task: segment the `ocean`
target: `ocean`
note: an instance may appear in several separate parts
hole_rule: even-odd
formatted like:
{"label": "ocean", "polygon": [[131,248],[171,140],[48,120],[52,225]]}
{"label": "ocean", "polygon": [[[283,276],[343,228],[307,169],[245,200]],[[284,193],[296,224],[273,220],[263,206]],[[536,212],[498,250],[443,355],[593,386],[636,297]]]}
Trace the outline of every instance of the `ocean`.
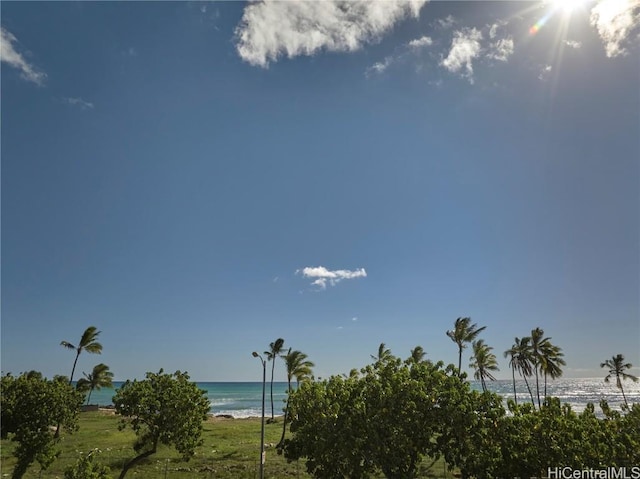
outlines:
{"label": "ocean", "polygon": [[[229,415],[236,418],[257,417],[261,416],[262,382],[197,382],[198,387],[206,391],[211,405],[211,415]],[[600,399],[605,399],[615,409],[620,409],[623,399],[621,392],[615,385],[615,381],[606,384],[602,378],[583,378],[581,379],[559,379],[548,383],[547,389],[550,396],[558,397],[563,403],[569,403],[574,411],[583,411],[587,403],[594,403],[598,412]],[[274,411],[275,415],[282,415],[286,396],[287,382],[274,382],[273,389]],[[114,382],[114,389],[104,388],[98,391],[93,391],[90,403],[108,406],[112,404],[112,397],[122,382]],[[506,399],[513,398],[513,384],[511,380],[500,380],[487,383],[489,388]],[[623,386],[628,403],[640,403],[640,382],[623,381]],[[519,403],[530,401],[529,393],[523,380],[515,380]],[[270,383],[266,383],[265,414],[268,418],[271,414]],[[480,390],[479,382],[471,381],[472,388]],[[535,379],[530,383],[535,396]]]}

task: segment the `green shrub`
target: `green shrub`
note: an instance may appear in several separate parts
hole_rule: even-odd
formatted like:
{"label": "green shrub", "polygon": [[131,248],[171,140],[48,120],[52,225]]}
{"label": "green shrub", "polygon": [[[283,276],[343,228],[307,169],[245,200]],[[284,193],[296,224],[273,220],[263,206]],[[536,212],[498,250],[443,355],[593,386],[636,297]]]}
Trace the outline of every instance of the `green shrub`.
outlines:
{"label": "green shrub", "polygon": [[107,466],[96,462],[94,462],[94,458],[99,451],[95,448],[93,451],[83,456],[74,464],[65,469],[64,478],[67,479],[111,479],[110,470]]}
{"label": "green shrub", "polygon": [[69,385],[65,377],[58,377],[53,380],[48,380],[38,373],[30,372],[17,377],[6,375],[1,378],[0,407],[2,414],[2,437],[8,437],[17,444],[13,454],[18,460],[11,476],[15,479],[21,478],[32,463],[37,461],[43,469],[47,469],[59,454],[55,447],[57,441],[52,431],[58,425],[69,431],[77,430],[77,419],[83,396]]}

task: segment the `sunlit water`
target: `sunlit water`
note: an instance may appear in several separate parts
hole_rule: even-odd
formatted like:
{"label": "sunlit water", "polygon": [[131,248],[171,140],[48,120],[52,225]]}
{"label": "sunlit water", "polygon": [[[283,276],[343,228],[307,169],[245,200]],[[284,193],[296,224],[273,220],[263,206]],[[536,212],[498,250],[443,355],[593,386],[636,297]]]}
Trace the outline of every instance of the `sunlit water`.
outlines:
{"label": "sunlit water", "polygon": [[[200,388],[206,391],[211,405],[211,413],[215,415],[224,414],[239,418],[260,416],[262,404],[262,382],[202,382],[197,384]],[[623,397],[615,382],[607,383],[601,378],[587,378],[583,379],[560,379],[547,383],[547,395],[559,398],[562,402],[570,404],[573,410],[578,412],[583,411],[587,403],[593,403],[599,412],[598,403],[604,398],[615,409],[619,409],[623,403]],[[282,415],[287,387],[286,383],[276,382],[273,387],[274,415]],[[490,381],[488,387],[506,399],[513,398],[513,384],[511,380]],[[91,403],[103,406],[111,405],[115,389],[103,389],[92,393]],[[624,380],[623,385],[626,397],[629,403],[640,403],[640,384]],[[518,396],[518,403],[530,402],[531,399],[524,380],[516,380],[516,388]],[[271,416],[270,384],[266,383],[265,412],[267,416]],[[529,382],[535,398],[535,378]],[[480,390],[480,384],[472,380],[471,384],[474,389]],[[121,387],[122,382],[115,382],[115,388]],[[540,382],[541,396],[543,393],[543,381]]]}
{"label": "sunlit water", "polygon": [[[600,401],[604,399],[613,409],[619,409],[624,402],[622,394],[615,384],[615,380],[609,383],[604,382],[603,378],[583,378],[579,379],[558,379],[547,383],[547,395],[559,398],[561,402],[570,404],[574,411],[581,412],[588,403],[593,403],[598,411]],[[513,383],[510,379],[490,382],[487,387],[507,399],[514,398]],[[623,381],[624,393],[629,404],[636,402],[640,403],[640,383],[634,383],[630,381]],[[525,402],[531,402],[531,397],[523,380],[516,380],[516,390],[519,404]],[[528,381],[537,404],[535,381],[535,377]],[[543,379],[540,383],[541,400],[543,399],[544,387]],[[474,388],[480,388],[479,384],[472,382]]]}

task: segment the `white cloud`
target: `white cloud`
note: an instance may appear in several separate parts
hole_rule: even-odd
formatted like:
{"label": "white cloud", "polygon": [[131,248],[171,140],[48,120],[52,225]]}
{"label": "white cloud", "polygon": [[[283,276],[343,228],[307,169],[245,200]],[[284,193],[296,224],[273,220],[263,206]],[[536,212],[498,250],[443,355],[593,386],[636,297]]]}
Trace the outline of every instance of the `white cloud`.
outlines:
{"label": "white cloud", "polygon": [[453,27],[454,24],[455,26],[456,21],[452,15],[449,15],[443,19],[438,19],[436,23],[440,28],[447,29]]}
{"label": "white cloud", "polygon": [[88,102],[80,98],[63,98],[64,101],[70,105],[75,106],[77,106],[83,110],[89,109],[93,109],[94,108],[94,104],[90,102]]}
{"label": "white cloud", "polygon": [[358,317],[353,317],[351,320],[354,322],[358,320]]}
{"label": "white cloud", "polygon": [[499,20],[491,25],[487,25],[489,29],[488,33],[489,39],[493,40],[489,45],[486,56],[490,59],[506,62],[513,53],[514,51],[514,41],[509,35],[504,38],[496,39],[498,35],[498,30],[508,25],[508,22],[504,20]]}
{"label": "white cloud", "polygon": [[19,52],[17,52],[14,46],[17,42],[16,38],[13,34],[1,27],[0,28],[0,60],[20,70],[22,78],[42,86],[46,78],[46,74],[37,70],[33,65],[29,64]]}
{"label": "white cloud", "polygon": [[[498,20],[494,23],[486,25],[483,29],[463,27],[453,32],[453,39],[449,50],[445,57],[441,55],[440,65],[453,73],[457,73],[474,83],[473,70],[475,61],[491,64],[488,60],[507,62],[514,53],[514,41],[512,37],[503,35],[499,39],[499,29],[509,24],[506,20]],[[426,35],[410,41],[402,46],[400,52],[386,57],[381,61],[374,64],[366,69],[365,73],[367,77],[385,72],[391,65],[404,62],[420,53],[423,48],[434,45],[434,40]],[[443,20],[437,20],[441,24],[451,25],[455,20],[450,16]],[[423,65],[418,65],[417,70],[421,69]]]}
{"label": "white cloud", "polygon": [[490,27],[489,36],[492,40],[497,34],[497,29],[499,26],[498,24],[494,24]]}
{"label": "white cloud", "polygon": [[416,39],[412,40],[408,43],[408,47],[412,48],[413,49],[419,49],[433,44],[433,40],[429,37],[427,36],[423,36],[423,37]]}
{"label": "white cloud", "polygon": [[552,70],[552,66],[550,65],[545,65],[542,69],[538,77],[540,81],[546,81],[549,79],[550,73]]}
{"label": "white cloud", "polygon": [[581,42],[572,40],[568,40],[564,43],[571,48],[577,49],[581,48],[582,44]]}
{"label": "white cloud", "polygon": [[501,61],[506,62],[511,54],[513,54],[514,48],[514,41],[510,38],[503,38],[495,42],[490,45],[490,49],[487,55],[489,58]]}
{"label": "white cloud", "polygon": [[369,77],[373,74],[382,74],[388,67],[397,62],[401,62],[406,59],[409,51],[416,53],[423,48],[433,44],[433,40],[427,36],[423,36],[412,40],[403,46],[402,52],[385,57],[383,61],[374,63],[365,70],[365,76]]}
{"label": "white cloud", "polygon": [[597,30],[605,46],[605,52],[608,57],[614,57],[627,54],[627,50],[625,47],[631,34],[640,24],[640,0],[599,0],[591,11],[590,19],[591,23]]}
{"label": "white cloud", "polygon": [[505,26],[509,22],[507,22],[503,20],[499,20],[499,21],[491,25],[489,31],[489,38],[494,39],[497,35],[498,28]]}
{"label": "white cloud", "polygon": [[473,81],[473,60],[480,55],[481,48],[480,41],[483,38],[481,32],[475,28],[464,28],[455,32],[451,48],[447,57],[441,61],[442,66],[451,72],[456,73],[463,70],[462,76],[468,78],[471,84]]}
{"label": "white cloud", "polygon": [[301,274],[307,278],[315,278],[311,284],[325,290],[328,282],[330,286],[334,286],[341,281],[347,279],[353,279],[368,276],[364,268],[353,270],[329,270],[321,265],[317,267],[307,267],[296,271],[296,274]]}
{"label": "white cloud", "polygon": [[384,72],[394,61],[394,57],[390,56],[385,58],[382,62],[377,62],[371,66],[366,69],[365,74],[368,78],[372,73],[380,74]]}
{"label": "white cloud", "polygon": [[252,3],[245,7],[242,19],[235,32],[237,40],[236,48],[241,58],[252,65],[266,68],[272,62],[285,55],[290,58],[302,55],[310,56],[323,49],[329,51],[355,51],[367,43],[374,41],[389,30],[398,22],[409,16],[418,17],[420,10],[427,0],[367,1],[329,0],[321,1],[265,1]]}

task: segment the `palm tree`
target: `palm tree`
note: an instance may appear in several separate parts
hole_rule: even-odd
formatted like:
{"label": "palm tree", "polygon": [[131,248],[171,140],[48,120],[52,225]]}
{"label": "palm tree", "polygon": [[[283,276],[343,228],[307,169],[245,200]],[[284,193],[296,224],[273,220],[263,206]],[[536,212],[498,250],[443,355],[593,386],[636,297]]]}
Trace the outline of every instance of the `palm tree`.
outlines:
{"label": "palm tree", "polygon": [[622,354],[618,354],[611,359],[608,359],[599,365],[603,368],[609,368],[609,372],[605,378],[605,382],[609,382],[612,376],[616,376],[616,385],[621,390],[626,407],[628,408],[628,403],[622,385],[622,380],[630,379],[634,382],[638,382],[638,377],[627,373],[624,371],[632,368],[632,363],[624,363],[624,357]]}
{"label": "palm tree", "polygon": [[[73,344],[63,340],[60,344],[67,349],[71,349],[76,351],[76,356],[73,365],[71,375],[69,379],[69,384],[71,385],[73,381],[73,377],[79,356],[84,349],[89,353],[97,354],[101,354],[102,349],[102,345],[97,342],[97,338],[100,333],[95,326],[89,326],[84,332],[77,347]],[[60,433],[60,424],[58,423],[54,436],[56,438],[58,438]]]}
{"label": "palm tree", "polygon": [[95,326],[89,326],[84,332],[78,345],[76,346],[66,341],[60,343],[63,347],[77,351],[76,352],[76,356],[74,361],[69,383],[72,384],[77,361],[79,356],[83,350],[93,354],[100,354],[102,350],[102,345],[97,342],[97,338],[100,333]]}
{"label": "palm tree", "polygon": [[385,343],[381,343],[379,346],[378,350],[377,355],[371,355],[372,360],[373,359],[377,362],[382,362],[387,360],[391,358],[391,350],[387,348],[386,347]]}
{"label": "palm tree", "polygon": [[541,345],[540,370],[544,376],[544,397],[547,398],[547,378],[556,379],[562,376],[563,371],[561,366],[567,365],[563,358],[564,355],[561,348],[551,343],[549,338],[549,340]]}
{"label": "palm tree", "polygon": [[109,388],[113,387],[113,373],[111,372],[106,364],[101,363],[93,367],[92,372],[88,374],[83,372],[85,377],[78,380],[76,388],[81,391],[88,391],[88,395],[86,404],[89,404],[91,394],[94,389],[99,390],[103,387],[107,387]]}
{"label": "palm tree", "polygon": [[[298,384],[303,381],[311,380],[312,376],[312,368],[316,365],[307,359],[307,355],[298,350],[292,351],[290,347],[287,354],[283,356],[286,365],[288,388],[288,397],[289,397],[292,392],[291,380],[295,377]],[[285,406],[282,435],[277,447],[283,447],[286,428],[288,411],[288,398]]]}
{"label": "palm tree", "polygon": [[274,412],[273,389],[274,374],[275,362],[275,358],[281,355],[283,349],[284,343],[284,339],[279,338],[274,342],[270,343],[270,350],[265,352],[268,361],[272,361],[271,382],[270,386],[271,408],[271,422],[275,421],[274,420]]}
{"label": "palm tree", "polygon": [[512,369],[514,396],[515,402],[517,405],[517,396],[515,384],[515,370],[524,378],[531,400],[533,406],[535,407],[535,401],[527,378],[532,375],[531,355],[529,342],[530,338],[526,337],[521,339],[515,336],[514,343],[510,349],[504,352],[505,357],[510,356],[509,364]]}
{"label": "palm tree", "polygon": [[531,399],[532,405],[535,409],[535,403],[533,393],[531,387],[527,378],[531,377],[533,373],[531,346],[530,342],[532,338],[524,337],[520,340],[518,358],[517,357],[519,371],[524,380]]}
{"label": "palm tree", "polygon": [[530,347],[532,366],[536,381],[536,388],[538,407],[539,409],[541,405],[539,386],[539,371],[541,368],[543,350],[548,347],[549,342],[549,338],[544,337],[544,330],[538,327],[531,331],[530,343]]}
{"label": "palm tree", "polygon": [[415,364],[419,363],[423,361],[426,355],[426,353],[422,347],[418,345],[410,351],[410,356],[407,361],[407,362],[411,364]]}
{"label": "palm tree", "polygon": [[[512,377],[514,397],[515,404],[517,405],[517,395],[515,377],[515,373],[517,366],[517,359],[518,349],[515,343],[510,349],[504,351],[503,355],[505,358],[509,357],[509,367],[512,371]],[[516,342],[518,339],[516,337]]]}
{"label": "palm tree", "polygon": [[469,367],[474,368],[475,369],[474,378],[481,381],[481,385],[484,392],[488,391],[487,390],[485,378],[495,381],[495,377],[490,373],[493,371],[498,371],[496,356],[491,352],[493,348],[485,344],[483,339],[472,342],[473,353]]}
{"label": "palm tree", "polygon": [[461,375],[461,370],[462,350],[467,347],[465,343],[470,343],[476,339],[480,332],[481,332],[487,327],[485,326],[478,328],[476,323],[471,324],[471,317],[466,317],[462,318],[457,318],[455,322],[454,329],[446,332],[447,336],[458,345],[459,352],[458,375]]}

